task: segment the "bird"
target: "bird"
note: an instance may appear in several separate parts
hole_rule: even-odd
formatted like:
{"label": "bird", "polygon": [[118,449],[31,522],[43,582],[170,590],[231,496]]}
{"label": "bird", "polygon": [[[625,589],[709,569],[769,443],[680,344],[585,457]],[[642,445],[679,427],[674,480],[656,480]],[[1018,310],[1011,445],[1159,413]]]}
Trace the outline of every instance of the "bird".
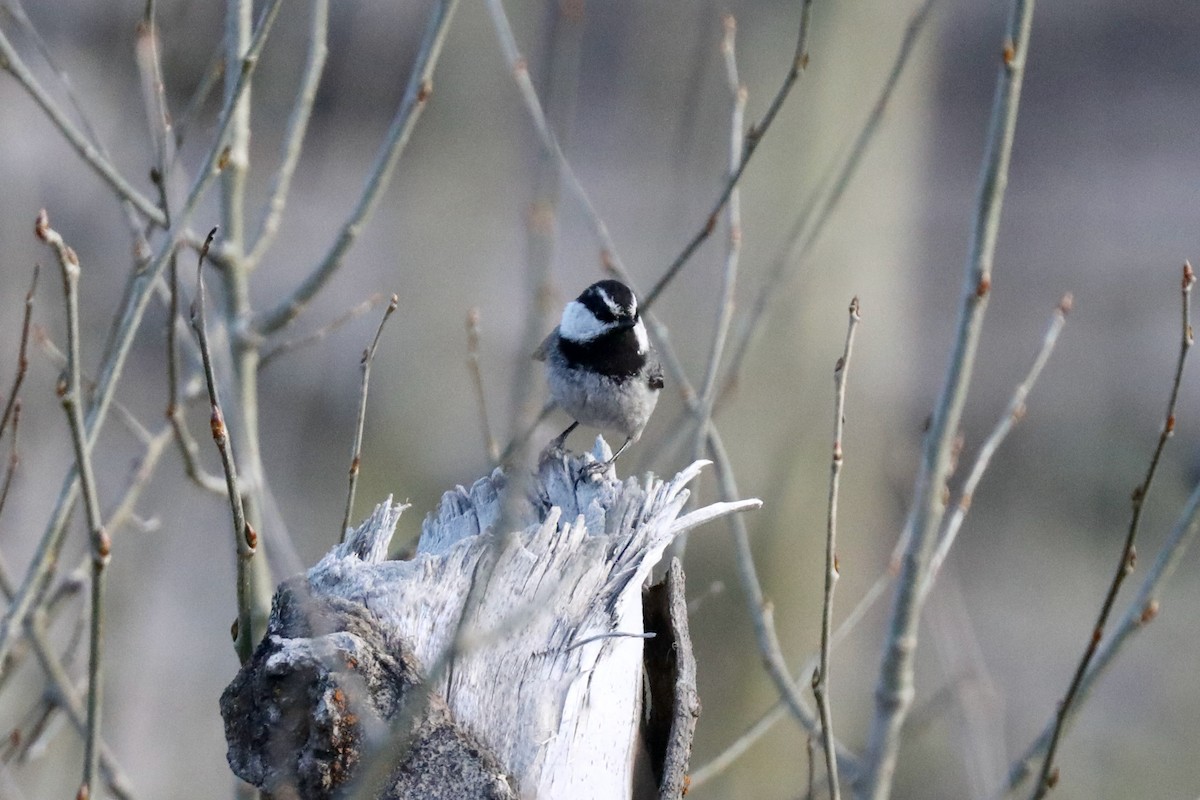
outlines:
{"label": "bird", "polygon": [[664,384],[662,368],[650,344],[645,326],[639,314],[637,299],[632,290],[619,280],[607,279],[591,284],[575,299],[565,305],[560,322],[536,350],[534,359],[545,362],[546,378],[552,403],[574,418],[572,424],[549,444],[547,451],[561,450],[571,432],[581,424],[622,434],[627,438],[613,456],[589,472],[603,472],[634,442],[639,439],[649,420]]}

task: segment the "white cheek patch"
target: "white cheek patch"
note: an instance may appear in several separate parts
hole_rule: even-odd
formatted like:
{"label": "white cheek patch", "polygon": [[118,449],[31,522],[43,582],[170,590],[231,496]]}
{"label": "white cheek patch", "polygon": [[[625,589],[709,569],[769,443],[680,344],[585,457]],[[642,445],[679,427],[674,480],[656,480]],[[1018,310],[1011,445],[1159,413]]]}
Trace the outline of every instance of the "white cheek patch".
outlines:
{"label": "white cheek patch", "polygon": [[638,353],[643,354],[647,353],[649,349],[649,343],[646,329],[643,322],[639,319],[633,329],[638,345]]}
{"label": "white cheek patch", "polygon": [[578,301],[572,301],[565,306],[559,328],[560,335],[567,339],[578,342],[589,341],[606,332],[610,327],[597,320],[594,314]]}

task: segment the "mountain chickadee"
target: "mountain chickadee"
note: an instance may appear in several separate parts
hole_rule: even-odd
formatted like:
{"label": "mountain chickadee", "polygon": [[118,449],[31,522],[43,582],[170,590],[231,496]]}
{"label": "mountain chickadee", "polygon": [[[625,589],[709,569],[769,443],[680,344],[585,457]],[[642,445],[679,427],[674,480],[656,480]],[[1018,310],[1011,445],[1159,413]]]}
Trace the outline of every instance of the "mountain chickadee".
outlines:
{"label": "mountain chickadee", "polygon": [[576,420],[550,444],[550,449],[560,449],[571,432],[580,424],[623,433],[627,438],[611,459],[597,467],[605,470],[633,442],[639,438],[649,419],[664,385],[661,367],[649,343],[646,329],[639,315],[635,295],[625,284],[612,279],[595,282],[565,306],[560,324],[545,338],[533,357],[544,362],[552,402]]}

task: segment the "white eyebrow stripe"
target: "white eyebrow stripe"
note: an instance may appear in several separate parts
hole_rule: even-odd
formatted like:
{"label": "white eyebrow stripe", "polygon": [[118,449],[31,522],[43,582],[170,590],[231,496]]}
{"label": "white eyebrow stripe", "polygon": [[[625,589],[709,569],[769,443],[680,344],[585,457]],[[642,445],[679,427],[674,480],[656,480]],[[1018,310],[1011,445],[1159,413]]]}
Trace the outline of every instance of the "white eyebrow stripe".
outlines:
{"label": "white eyebrow stripe", "polygon": [[603,288],[598,288],[597,292],[614,317],[618,317],[622,316],[622,309],[610,296]]}
{"label": "white eyebrow stripe", "polygon": [[634,333],[638,344],[638,353],[642,355],[646,354],[649,349],[649,344],[647,332],[644,323],[639,319],[633,328]]}

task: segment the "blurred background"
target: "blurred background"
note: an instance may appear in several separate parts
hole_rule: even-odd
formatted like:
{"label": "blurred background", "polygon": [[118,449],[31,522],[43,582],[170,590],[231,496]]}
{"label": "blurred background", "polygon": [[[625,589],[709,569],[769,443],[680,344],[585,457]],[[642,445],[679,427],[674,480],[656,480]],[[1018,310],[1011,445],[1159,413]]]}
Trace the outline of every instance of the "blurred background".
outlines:
{"label": "blurred background", "polygon": [[[1073,291],[1076,308],[1022,421],[994,460],[923,619],[915,712],[900,755],[896,798],[985,797],[1052,714],[1086,641],[1119,555],[1130,505],[1160,428],[1179,339],[1179,265],[1198,254],[1200,182],[1200,15],[1192,2],[1065,1],[1041,4],[1036,16],[986,326],[962,431],[969,463],[1031,363],[1060,295]],[[857,294],[864,309],[849,380],[835,621],[846,615],[885,569],[909,505],[922,433],[948,357],[1008,4],[975,0],[939,0],[858,175],[810,255],[788,267],[738,385],[717,417],[743,492],[766,503],[747,522],[788,663],[797,665],[818,647],[834,365],[843,345],[847,302]],[[559,202],[548,292],[539,304],[528,287],[537,251],[527,235],[539,175],[537,139],[482,3],[463,3],[451,25],[430,101],[379,207],[328,288],[286,334],[316,330],[376,292],[400,296],[374,367],[356,520],[390,494],[410,502],[396,544],[412,540],[443,492],[490,469],[466,359],[467,310],[480,310],[482,373],[492,425],[507,440],[529,348],[526,325],[550,330],[563,303],[602,275],[598,246],[580,209],[566,193]],[[650,287],[709,214],[728,165],[730,96],[721,59],[722,13],[736,15],[739,74],[748,91],[747,123],[762,117],[795,49],[796,2],[670,3],[507,2],[517,39],[570,159],[640,287]],[[110,570],[104,735],[141,797],[227,798],[232,786],[216,699],[238,668],[228,629],[236,614],[228,503],[189,484],[174,451],[165,456],[137,509],[145,522],[117,533]],[[34,320],[60,348],[66,341],[57,266],[31,230],[40,207],[83,260],[84,363],[97,365],[131,265],[129,232],[114,197],[12,78],[0,75],[0,386],[7,398],[33,263],[44,264]],[[327,64],[279,239],[251,280],[255,308],[272,308],[317,264],[355,200],[406,83],[430,4],[365,0],[332,4]],[[1162,611],[1103,678],[1061,749],[1059,798],[1195,797],[1200,792],[1199,581],[1193,552],[1163,592]],[[740,321],[820,181],[863,125],[917,4],[816,2],[810,64],[743,178]],[[262,454],[273,501],[261,535],[278,575],[314,563],[338,538],[359,386],[359,357],[373,332],[378,310],[262,370]],[[150,197],[152,152],[132,49],[143,2],[63,0],[26,9],[123,175]],[[760,665],[725,526],[695,532],[685,555],[703,705],[692,765],[707,763],[772,705],[776,694]],[[0,521],[0,552],[18,575],[29,560],[73,455],[54,387],[60,369],[35,345],[25,386],[18,475]],[[248,224],[253,231],[273,173],[306,48],[307,3],[286,4],[254,82]],[[656,306],[694,384],[704,376],[726,258],[723,225]],[[786,718],[736,763],[689,798],[795,798],[806,788],[805,735]],[[1176,431],[1145,512],[1135,587],[1197,480],[1197,367],[1186,373]],[[181,115],[223,35],[221,5],[159,0],[167,101]],[[833,657],[832,700],[838,737],[857,752],[866,740],[887,595]],[[73,797],[83,752],[78,736],[61,720],[28,764],[11,760],[0,769],[0,797]],[[166,403],[162,304],[151,304],[117,396],[145,425],[159,425]],[[669,388],[643,440],[621,461],[622,470],[674,474],[691,456],[667,445],[683,405]],[[112,508],[141,449],[113,414],[97,447],[103,505]],[[0,692],[0,732],[27,725],[44,686],[30,659]],[[66,95],[7,2],[0,2],[0,25],[56,99]],[[192,171],[209,147],[219,103],[210,99],[190,125],[181,160]],[[78,513],[59,570],[64,580],[87,551]],[[207,467],[218,470],[201,405],[189,416]],[[191,220],[202,232],[218,222],[215,190]],[[69,639],[77,607],[54,626],[56,642]],[[537,432],[537,446],[566,424],[556,415]],[[700,502],[716,499],[710,476],[695,489]],[[588,448],[593,430],[573,435],[573,449]]]}

